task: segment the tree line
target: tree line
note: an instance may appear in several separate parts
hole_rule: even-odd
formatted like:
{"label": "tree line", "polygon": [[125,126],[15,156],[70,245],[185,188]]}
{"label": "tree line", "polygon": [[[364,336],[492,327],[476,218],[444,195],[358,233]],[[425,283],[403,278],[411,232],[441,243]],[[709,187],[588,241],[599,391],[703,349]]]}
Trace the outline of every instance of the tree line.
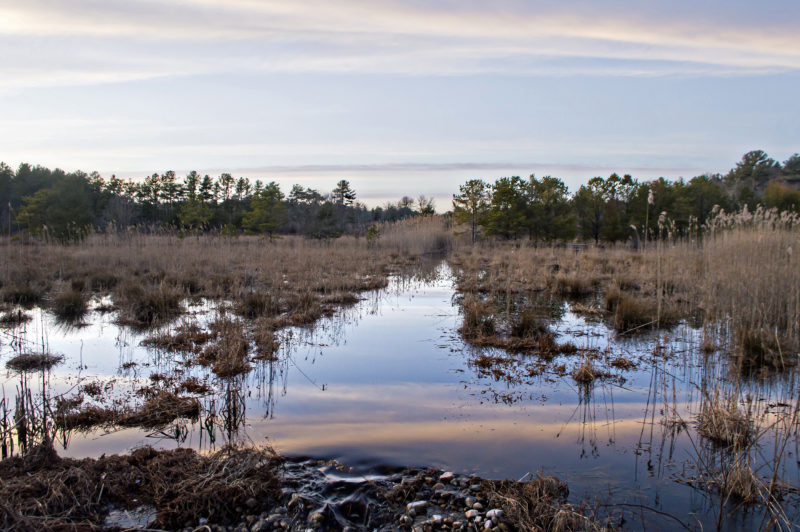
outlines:
{"label": "tree line", "polygon": [[659,237],[659,227],[669,220],[670,232],[676,236],[684,236],[702,227],[715,209],[737,210],[746,206],[752,210],[758,205],[785,211],[800,212],[800,155],[795,154],[781,164],[759,149],[747,153],[727,174],[701,175],[686,181],[682,179],[672,181],[662,178],[641,183],[629,175],[611,174],[608,178],[594,177],[572,194],[557,177],[501,177],[492,184],[479,179],[468,180],[453,197],[453,213],[457,221],[468,226],[473,241],[482,235],[506,238],[526,238],[536,241],[563,241],[577,239],[598,243],[655,238]]}
{"label": "tree line", "polygon": [[0,228],[4,235],[24,231],[62,241],[78,240],[91,231],[124,230],[134,227],[141,231],[172,230],[234,234],[250,233],[267,234],[298,234],[318,238],[330,238],[346,233],[364,233],[371,224],[434,213],[433,200],[421,196],[415,200],[405,195],[401,200],[370,209],[360,202],[349,181],[341,179],[329,194],[295,184],[286,195],[276,182],[263,183],[225,173],[215,178],[192,171],[181,179],[173,171],[153,174],[140,181],[122,180],[113,175],[108,181],[97,173],[70,172],[22,163],[16,171],[0,162]]}
{"label": "tree line", "polygon": [[[0,162],[0,230],[4,235],[24,231],[63,241],[80,239],[91,231],[125,230],[134,227],[141,231],[164,230],[232,234],[299,234],[316,238],[332,238],[346,233],[365,234],[372,224],[435,213],[431,198],[404,196],[401,200],[370,209],[360,202],[349,181],[342,178],[328,194],[295,184],[286,195],[276,182],[265,183],[224,173],[215,178],[192,171],[180,179],[175,172],[155,173],[140,181],[104,178],[96,172],[89,174],[22,164],[15,170]],[[795,154],[781,164],[758,149],[747,153],[727,174],[701,175],[687,181],[662,179],[640,182],[629,175],[592,178],[572,194],[558,177],[502,177],[491,183],[478,179],[468,180],[453,197],[452,214],[457,222],[467,224],[473,241],[483,235],[504,238],[526,238],[536,241],[574,240],[613,242],[657,236],[659,221],[669,218],[677,235],[686,234],[703,225],[716,207],[727,211],[759,205],[800,212],[800,156]]]}

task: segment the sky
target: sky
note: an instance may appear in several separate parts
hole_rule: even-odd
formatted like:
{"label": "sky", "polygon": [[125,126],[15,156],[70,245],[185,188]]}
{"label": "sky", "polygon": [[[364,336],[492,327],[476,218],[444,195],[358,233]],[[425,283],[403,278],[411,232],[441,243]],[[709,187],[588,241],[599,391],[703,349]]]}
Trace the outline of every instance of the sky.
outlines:
{"label": "sky", "polygon": [[800,33],[800,3],[795,0],[615,1],[576,1],[194,0],[0,0],[0,159],[13,167],[22,162],[138,179],[154,172],[195,170],[215,176],[222,172],[280,183],[286,191],[294,182],[329,192],[339,179],[349,179],[360,200],[373,205],[405,195],[435,197],[439,211],[448,209],[450,197],[466,179],[536,174],[560,176],[573,191],[592,176],[629,173],[641,180],[662,176],[673,179],[729,170],[749,150],[762,149],[781,162],[800,149]]}

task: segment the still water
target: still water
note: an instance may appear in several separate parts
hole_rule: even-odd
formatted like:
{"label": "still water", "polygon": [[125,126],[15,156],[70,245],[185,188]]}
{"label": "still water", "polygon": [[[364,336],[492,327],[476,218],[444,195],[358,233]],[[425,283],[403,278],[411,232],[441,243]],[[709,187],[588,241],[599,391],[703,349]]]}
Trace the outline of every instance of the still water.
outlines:
{"label": "still water", "polygon": [[[468,361],[480,352],[462,342],[457,331],[460,321],[449,268],[444,264],[424,279],[394,279],[386,290],[362,294],[362,302],[318,323],[313,329],[293,328],[282,332],[278,362],[258,364],[251,373],[223,383],[204,369],[182,365],[182,356],[140,346],[146,335],[116,324],[114,313],[90,312],[81,328],[58,325],[48,313],[37,309],[28,312],[34,319],[19,327],[0,330],[0,365],[18,351],[44,349],[65,355],[65,361],[44,377],[49,396],[76,393],[82,384],[96,381],[104,385],[104,400],[136,401],[135,392],[153,373],[194,375],[210,383],[215,391],[202,397],[205,417],[194,423],[184,421],[159,432],[130,429],[70,434],[61,441],[61,456],[85,457],[126,451],[138,446],[214,448],[230,440],[270,445],[283,455],[333,458],[365,474],[389,466],[429,466],[488,477],[520,479],[538,472],[555,475],[569,484],[571,502],[587,501],[603,514],[611,504],[629,514],[629,524],[644,521],[650,528],[675,528],[676,522],[649,509],[671,514],[691,528],[715,529],[720,510],[724,512],[724,529],[756,529],[764,510],[723,506],[699,479],[716,464],[715,451],[696,434],[696,419],[705,391],[732,380],[723,353],[700,354],[700,332],[685,325],[668,332],[620,339],[602,323],[578,317],[565,302],[562,317],[551,326],[561,341],[638,361],[637,369],[614,372],[614,378],[580,387],[568,373],[581,356],[560,356],[551,364],[567,366],[566,375],[546,372],[516,385],[478,375]],[[736,379],[736,393],[751,400],[767,429],[796,394],[795,372],[759,379]],[[798,514],[793,490],[800,486],[796,434],[788,445],[779,472],[787,486],[785,508],[790,517]],[[196,302],[178,322],[207,323],[217,311],[214,303]],[[770,475],[776,436],[766,431],[759,449],[762,478]],[[7,404],[18,394],[21,377],[4,369],[0,379]],[[42,385],[31,376],[33,391],[41,397]]]}

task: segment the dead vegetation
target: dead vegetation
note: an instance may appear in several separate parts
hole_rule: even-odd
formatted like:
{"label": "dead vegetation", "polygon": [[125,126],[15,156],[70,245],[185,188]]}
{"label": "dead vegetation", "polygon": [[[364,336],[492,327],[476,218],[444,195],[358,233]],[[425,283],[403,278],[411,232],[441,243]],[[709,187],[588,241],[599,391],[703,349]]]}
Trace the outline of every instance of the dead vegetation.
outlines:
{"label": "dead vegetation", "polygon": [[590,515],[586,509],[569,504],[566,501],[569,491],[566,485],[554,477],[540,474],[536,479],[526,482],[484,480],[481,484],[482,490],[488,493],[488,498],[491,506],[502,507],[509,521],[519,530],[540,531],[594,531],[607,530],[605,525]]}
{"label": "dead vegetation", "polygon": [[63,321],[72,322],[79,320],[88,312],[88,306],[84,294],[79,290],[73,288],[69,288],[55,295],[50,305],[51,311],[55,314],[57,318]]}
{"label": "dead vegetation", "polygon": [[704,400],[698,416],[698,432],[710,441],[717,445],[735,447],[740,449],[752,442],[756,434],[749,414],[745,412],[738,406],[736,396],[732,396],[728,398],[722,398],[718,393]]}
{"label": "dead vegetation", "polygon": [[281,462],[270,449],[249,449],[226,448],[205,457],[191,450],[156,451],[148,447],[138,449],[128,455],[116,455],[94,459],[76,460],[59,458],[51,446],[44,445],[34,448],[23,457],[13,457],[0,462],[0,525],[5,530],[80,529],[100,529],[110,508],[133,509],[145,505],[152,505],[158,511],[152,527],[174,529],[200,524],[201,518],[213,523],[234,524],[241,519],[242,510],[251,499],[261,508],[270,509],[280,496],[278,470]]}
{"label": "dead vegetation", "polygon": [[[129,407],[117,408],[113,406],[84,405],[81,396],[63,399],[58,402],[54,421],[57,427],[63,431],[79,430],[86,431],[99,427],[138,427],[148,429],[161,428],[178,419],[198,420],[201,412],[200,402],[194,397],[181,396],[170,391],[158,389],[149,392],[144,402],[137,407]],[[199,387],[200,383],[189,383],[189,387],[195,385]]]}
{"label": "dead vegetation", "polygon": [[48,370],[65,360],[63,356],[49,353],[22,353],[9,359],[6,363],[7,368],[20,373],[27,372],[35,372]]}
{"label": "dead vegetation", "polygon": [[388,274],[407,271],[419,262],[420,257],[449,250],[451,238],[441,217],[426,217],[418,220],[409,220],[382,227],[379,241],[368,246],[366,240],[353,237],[342,237],[335,240],[313,240],[290,236],[268,240],[257,237],[228,238],[206,235],[187,238],[157,234],[91,235],[77,245],[69,246],[33,241],[23,244],[12,242],[2,249],[7,266],[0,271],[0,294],[7,303],[23,305],[34,304],[46,297],[53,297],[53,311],[73,316],[84,308],[86,299],[94,295],[111,294],[123,322],[146,327],[163,323],[183,313],[182,301],[189,297],[232,302],[237,313],[248,318],[268,317],[287,325],[308,324],[338,308],[356,302],[356,292],[386,287]]}
{"label": "dead vegetation", "polygon": [[31,320],[31,316],[23,311],[20,308],[0,313],[0,327],[16,327]]}

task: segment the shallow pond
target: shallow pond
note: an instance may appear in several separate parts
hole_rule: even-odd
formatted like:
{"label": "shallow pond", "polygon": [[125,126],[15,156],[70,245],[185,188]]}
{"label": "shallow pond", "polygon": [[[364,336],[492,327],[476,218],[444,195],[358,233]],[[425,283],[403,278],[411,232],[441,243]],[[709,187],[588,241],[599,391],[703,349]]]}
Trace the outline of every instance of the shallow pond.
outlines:
{"label": "shallow pond", "polygon": [[[737,397],[749,397],[764,430],[755,465],[761,477],[770,477],[776,440],[770,429],[796,402],[796,373],[753,379],[734,379],[722,353],[701,354],[700,332],[685,325],[671,331],[618,339],[603,323],[589,321],[572,313],[566,302],[563,317],[552,326],[560,341],[637,361],[636,369],[612,371],[612,378],[581,387],[568,373],[581,361],[581,355],[561,356],[548,364],[567,367],[559,372],[546,372],[516,384],[479,375],[469,361],[480,352],[461,341],[457,331],[461,322],[449,269],[444,265],[424,280],[393,279],[387,290],[363,294],[362,302],[318,323],[314,329],[295,328],[282,331],[278,362],[257,364],[252,373],[224,382],[203,369],[183,367],[182,356],[140,346],[146,335],[116,324],[114,313],[91,312],[80,327],[59,326],[50,314],[34,308],[29,323],[1,330],[0,365],[22,350],[44,350],[65,355],[65,361],[44,376],[49,397],[74,393],[85,383],[98,381],[104,389],[101,400],[136,401],[135,390],[153,374],[195,376],[210,383],[215,391],[202,397],[203,413],[199,422],[181,421],[159,431],[128,429],[62,435],[60,455],[79,457],[121,452],[140,446],[213,448],[230,439],[269,444],[284,455],[333,458],[366,475],[388,466],[429,466],[493,478],[520,478],[542,471],[568,482],[571,502],[589,501],[601,513],[624,510],[628,527],[675,528],[673,516],[691,528],[716,529],[720,508],[719,498],[702,478],[719,461],[718,452],[696,433],[696,419],[704,396],[717,386],[736,387]],[[800,484],[796,434],[784,449],[780,475],[786,484],[784,506],[789,522],[797,516],[795,490]],[[722,507],[724,529],[758,529],[765,510],[741,508],[731,501]],[[32,388],[34,403],[41,402],[41,374],[32,374],[24,384],[20,376],[4,369],[2,380],[6,405],[12,405],[22,385]],[[198,301],[181,320],[205,324],[215,312],[215,305]]]}

